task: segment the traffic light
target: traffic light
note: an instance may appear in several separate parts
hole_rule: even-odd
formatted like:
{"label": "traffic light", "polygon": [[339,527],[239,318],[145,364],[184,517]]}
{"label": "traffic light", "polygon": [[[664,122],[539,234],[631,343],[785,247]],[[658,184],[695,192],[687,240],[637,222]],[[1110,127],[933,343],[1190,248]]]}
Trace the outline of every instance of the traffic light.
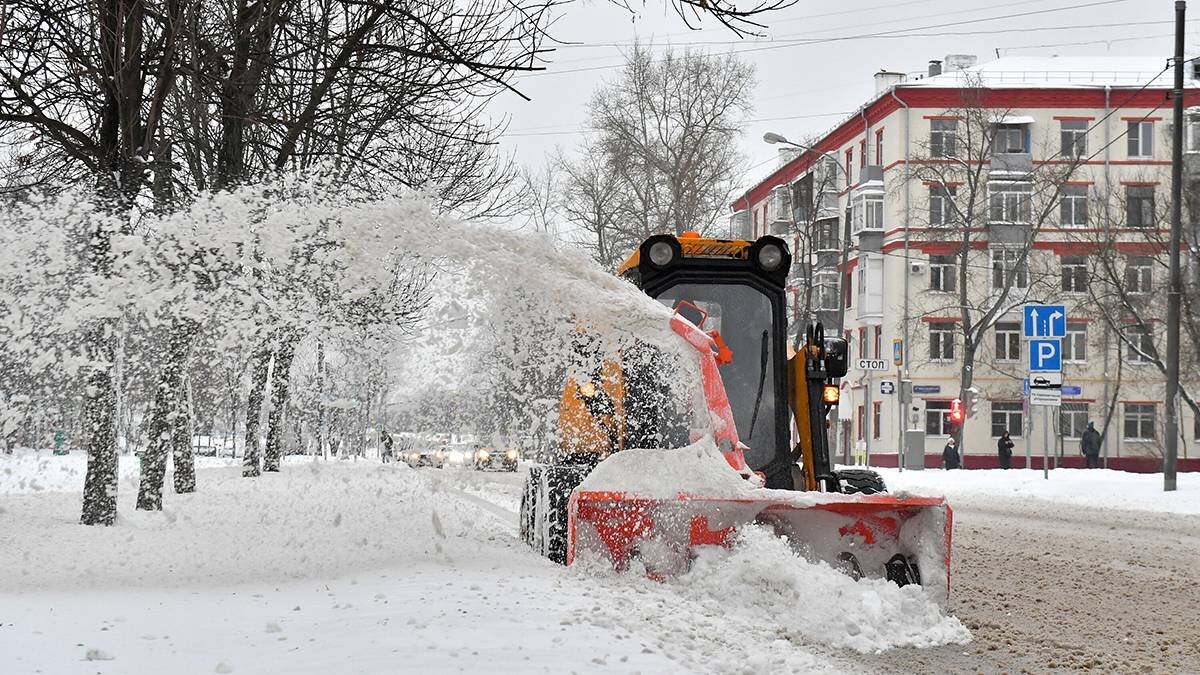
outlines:
{"label": "traffic light", "polygon": [[949,417],[951,422],[956,425],[960,425],[963,421],[964,417],[964,411],[961,398],[952,399]]}

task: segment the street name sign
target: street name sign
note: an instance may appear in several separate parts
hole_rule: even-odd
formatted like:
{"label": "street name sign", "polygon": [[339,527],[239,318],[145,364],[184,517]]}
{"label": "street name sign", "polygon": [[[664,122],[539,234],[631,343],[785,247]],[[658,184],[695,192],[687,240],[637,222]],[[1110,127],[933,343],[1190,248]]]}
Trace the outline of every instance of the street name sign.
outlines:
{"label": "street name sign", "polygon": [[891,367],[887,360],[879,359],[858,359],[856,363],[858,369],[865,371],[889,371]]}
{"label": "street name sign", "polygon": [[1066,313],[1064,305],[1052,305],[1030,304],[1024,306],[1023,317],[1023,336],[1028,339],[1045,338],[1064,338],[1066,333]]}

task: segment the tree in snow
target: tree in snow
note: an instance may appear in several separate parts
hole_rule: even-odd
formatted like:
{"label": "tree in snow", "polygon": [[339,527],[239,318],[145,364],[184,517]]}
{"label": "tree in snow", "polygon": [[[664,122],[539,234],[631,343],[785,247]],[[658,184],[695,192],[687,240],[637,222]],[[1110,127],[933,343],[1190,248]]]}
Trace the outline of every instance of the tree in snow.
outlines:
{"label": "tree in snow", "polygon": [[[670,48],[658,53],[639,43],[626,55],[626,63],[616,79],[599,87],[591,100],[590,126],[597,136],[581,148],[581,155],[562,172],[587,190],[584,196],[566,198],[571,217],[596,238],[589,248],[606,257],[631,250],[649,235],[663,232],[678,234],[688,230],[709,231],[722,216],[744,162],[737,146],[740,124],[751,109],[751,98],[755,83],[753,66],[732,55],[707,55],[687,49],[679,51]],[[612,199],[604,173],[615,177],[619,198]]]}

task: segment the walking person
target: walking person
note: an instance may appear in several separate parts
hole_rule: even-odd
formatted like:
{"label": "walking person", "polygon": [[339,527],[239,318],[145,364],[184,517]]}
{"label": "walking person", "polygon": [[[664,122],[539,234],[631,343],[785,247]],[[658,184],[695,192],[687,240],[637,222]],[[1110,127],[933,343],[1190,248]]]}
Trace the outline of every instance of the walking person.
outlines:
{"label": "walking person", "polygon": [[1087,428],[1083,433],[1081,439],[1081,452],[1084,457],[1085,463],[1085,468],[1100,468],[1100,463],[1101,437],[1099,433],[1095,428],[1094,422],[1089,421]]}
{"label": "walking person", "polygon": [[943,450],[943,469],[950,470],[960,468],[960,456],[954,439],[950,438]]}
{"label": "walking person", "polygon": [[1015,444],[1011,439],[1008,431],[1005,431],[998,441],[997,445],[1000,467],[1003,469],[1011,469],[1012,459],[1012,450]]}

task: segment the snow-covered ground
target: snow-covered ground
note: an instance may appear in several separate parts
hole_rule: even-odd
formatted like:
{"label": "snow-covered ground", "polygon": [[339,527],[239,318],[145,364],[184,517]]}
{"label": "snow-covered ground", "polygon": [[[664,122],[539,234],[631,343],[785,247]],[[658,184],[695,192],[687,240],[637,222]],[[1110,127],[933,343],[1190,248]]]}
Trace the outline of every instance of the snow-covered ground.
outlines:
{"label": "snow-covered ground", "polygon": [[1040,501],[1073,506],[1200,515],[1200,473],[1178,473],[1177,490],[1169,493],[1163,492],[1163,474],[1139,474],[1103,469],[1056,469],[1049,471],[1049,479],[1043,478],[1043,471],[1026,469],[954,470],[929,469],[918,471],[900,471],[896,469],[878,469],[891,491],[906,491],[922,494],[929,493],[946,495],[952,503],[956,497],[1005,501]]}
{"label": "snow-covered ground", "polygon": [[122,458],[118,525],[108,529],[77,525],[84,457],[41,454],[0,458],[0,673],[312,672],[851,672],[859,669],[843,655],[899,647],[925,647],[969,641],[968,631],[912,587],[902,589],[883,582],[858,582],[802,560],[772,537],[753,531],[733,550],[700,558],[691,574],[663,584],[639,576],[561,568],[536,556],[516,539],[515,499],[521,475],[411,469],[401,464],[290,459],[279,474],[244,480],[229,459],[203,459],[197,494],[166,494],[163,513],[135,512],[136,462]]}

